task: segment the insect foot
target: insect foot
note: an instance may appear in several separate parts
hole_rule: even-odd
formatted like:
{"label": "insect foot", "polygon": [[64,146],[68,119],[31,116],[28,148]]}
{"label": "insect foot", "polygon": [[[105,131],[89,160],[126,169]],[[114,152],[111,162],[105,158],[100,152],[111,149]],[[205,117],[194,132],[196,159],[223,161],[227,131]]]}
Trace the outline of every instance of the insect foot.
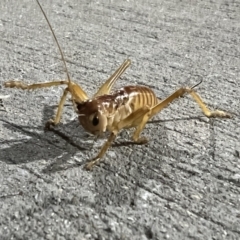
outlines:
{"label": "insect foot", "polygon": [[227,113],[223,111],[218,110],[211,112],[211,116],[209,117],[218,118],[216,117],[225,118],[232,118],[232,116],[228,113]]}
{"label": "insect foot", "polygon": [[52,130],[50,129],[56,125],[53,119],[50,119],[46,122],[44,130]]}
{"label": "insect foot", "polygon": [[140,145],[148,143],[149,139],[147,137],[143,136],[139,138],[134,142]]}
{"label": "insect foot", "polygon": [[98,157],[96,157],[93,159],[88,163],[84,166],[84,169],[88,171],[91,171],[94,165],[98,164],[100,160],[100,158]]}

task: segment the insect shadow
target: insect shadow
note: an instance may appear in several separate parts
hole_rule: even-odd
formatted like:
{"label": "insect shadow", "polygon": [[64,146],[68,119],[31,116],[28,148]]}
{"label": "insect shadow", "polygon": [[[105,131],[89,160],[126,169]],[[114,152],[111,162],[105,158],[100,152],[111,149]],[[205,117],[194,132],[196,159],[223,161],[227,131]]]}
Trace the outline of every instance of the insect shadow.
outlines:
{"label": "insect shadow", "polygon": [[[3,126],[11,131],[16,133],[20,135],[20,136],[24,135],[24,137],[19,137],[19,139],[7,140],[3,140],[1,143],[2,146],[6,145],[7,147],[0,149],[0,160],[9,164],[18,164],[27,163],[44,159],[53,159],[57,158],[58,163],[64,162],[68,160],[70,156],[74,155],[77,151],[85,151],[89,149],[90,144],[86,143],[86,134],[78,122],[77,119],[66,123],[67,124],[61,124],[50,131],[44,131],[43,126],[46,122],[53,114],[54,110],[56,106],[45,106],[43,111],[43,115],[42,122],[40,126],[22,125],[16,124],[7,120],[1,119]],[[78,135],[77,141],[73,136]]]}
{"label": "insect shadow", "polygon": [[189,171],[185,173],[190,176],[196,174],[194,171],[190,173],[189,169],[180,169],[179,162],[194,158],[194,154],[191,150],[183,149],[176,148],[173,143],[170,143],[166,123],[168,120],[169,122],[195,119],[200,119],[197,115],[196,117],[191,117],[163,120],[153,120],[147,124],[146,128],[143,132],[144,135],[151,136],[149,140],[148,144],[141,146],[133,144],[127,144],[120,139],[121,143],[116,143],[122,150],[123,154],[117,159],[113,159],[111,163],[108,162],[112,160],[104,161],[104,162],[112,165],[109,169],[105,164],[101,164],[101,168],[97,167],[93,174],[95,185],[95,192],[97,193],[95,199],[98,212],[103,212],[107,205],[112,205],[118,207],[126,206],[134,209],[139,203],[136,201],[143,192],[151,192],[152,190],[149,186],[149,182],[156,182],[163,185],[165,188],[174,189],[176,184],[174,173],[176,169],[183,171]]}
{"label": "insect shadow", "polygon": [[[63,123],[49,131],[44,131],[43,126],[50,117],[54,115],[54,110],[57,106],[44,106],[42,121],[40,125],[35,127],[27,125],[21,125],[5,120],[0,120],[3,122],[3,126],[10,130],[25,136],[24,138],[2,141],[1,144],[9,146],[0,150],[0,160],[9,164],[20,164],[47,159],[51,163],[43,170],[46,172],[51,172],[60,171],[68,168],[79,167],[86,162],[88,153],[92,148],[94,141],[98,141],[84,131],[77,118],[64,124]],[[133,149],[135,148],[139,155],[142,152],[138,150],[143,147],[138,146],[128,139],[126,135],[126,131],[122,131],[118,139],[112,146],[119,156],[123,157],[130,156],[125,151],[125,156],[121,155],[125,147]],[[83,157],[83,161],[72,163],[65,166],[67,161],[77,153],[81,153]],[[161,124],[161,128],[164,129],[164,121],[158,120],[148,122],[147,126],[151,126],[151,123]],[[166,146],[165,145],[165,151],[171,152],[175,150],[171,149],[166,150]],[[148,145],[155,141],[151,139]],[[164,136],[162,132],[160,136]],[[173,121],[170,119],[166,121]],[[166,145],[163,141],[162,144]]]}

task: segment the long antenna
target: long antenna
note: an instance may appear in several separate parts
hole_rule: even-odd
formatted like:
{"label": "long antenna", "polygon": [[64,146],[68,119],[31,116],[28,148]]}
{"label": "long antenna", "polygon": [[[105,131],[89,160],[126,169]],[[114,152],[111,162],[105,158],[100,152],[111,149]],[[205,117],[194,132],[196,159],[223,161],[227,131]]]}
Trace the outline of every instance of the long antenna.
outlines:
{"label": "long antenna", "polygon": [[61,55],[61,58],[64,64],[66,74],[67,74],[68,81],[71,82],[70,76],[68,71],[64,55],[62,51],[58,41],[51,25],[41,5],[38,0],[36,0],[36,1],[40,8],[46,20],[51,31],[55,41],[58,47],[59,51]]}
{"label": "long antenna", "polygon": [[[196,87],[202,83],[203,82],[203,78],[201,76],[201,79],[198,83],[191,87],[191,89],[195,88]],[[198,74],[197,76],[199,76]]]}

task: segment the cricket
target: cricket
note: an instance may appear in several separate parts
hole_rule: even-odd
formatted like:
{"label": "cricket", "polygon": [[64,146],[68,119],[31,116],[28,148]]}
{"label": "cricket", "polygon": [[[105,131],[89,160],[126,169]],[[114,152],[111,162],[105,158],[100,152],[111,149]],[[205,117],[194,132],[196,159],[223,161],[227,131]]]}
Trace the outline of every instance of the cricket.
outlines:
{"label": "cricket", "polygon": [[45,18],[54,38],[61,56],[66,74],[67,80],[63,80],[37,83],[29,85],[21,81],[8,81],[3,84],[8,88],[16,88],[24,90],[34,90],[40,88],[44,88],[56,86],[65,85],[65,89],[58,105],[56,116],[48,121],[45,127],[49,128],[57,125],[60,121],[64,105],[68,94],[70,93],[74,109],[78,115],[78,119],[83,128],[90,133],[97,136],[101,135],[105,132],[109,132],[109,136],[97,155],[88,162],[85,166],[86,170],[91,170],[97,164],[98,164],[121,130],[125,129],[134,128],[132,139],[135,143],[142,144],[147,143],[148,139],[140,135],[146,124],[149,120],[176,99],[186,94],[190,94],[201,109],[204,115],[208,117],[230,118],[231,115],[223,111],[218,110],[212,111],[208,108],[199,95],[194,90],[202,81],[191,87],[182,87],[164,99],[159,99],[151,89],[145,86],[132,85],[123,87],[116,91],[112,92],[112,88],[115,83],[131,64],[129,59],[125,60],[117,70],[107,79],[93,96],[89,97],[85,91],[76,83],[71,80],[63,53],[52,27],[40,3],[36,0]]}

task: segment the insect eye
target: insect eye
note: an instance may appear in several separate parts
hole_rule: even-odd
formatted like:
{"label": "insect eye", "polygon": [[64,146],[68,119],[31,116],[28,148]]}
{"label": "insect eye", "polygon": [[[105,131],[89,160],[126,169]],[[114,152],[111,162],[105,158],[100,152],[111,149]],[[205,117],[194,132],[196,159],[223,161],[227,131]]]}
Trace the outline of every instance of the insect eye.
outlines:
{"label": "insect eye", "polygon": [[92,119],[92,124],[95,126],[97,126],[99,122],[99,120],[98,116],[94,116],[93,121]]}

